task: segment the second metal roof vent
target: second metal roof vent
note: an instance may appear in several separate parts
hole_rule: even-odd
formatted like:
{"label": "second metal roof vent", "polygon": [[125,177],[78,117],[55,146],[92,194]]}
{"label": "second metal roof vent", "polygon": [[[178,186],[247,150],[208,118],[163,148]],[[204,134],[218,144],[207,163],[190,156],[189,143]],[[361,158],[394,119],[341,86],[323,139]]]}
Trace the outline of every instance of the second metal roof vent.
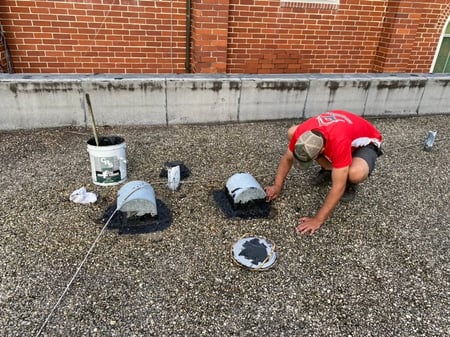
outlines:
{"label": "second metal roof vent", "polygon": [[253,218],[267,218],[270,214],[270,203],[266,202],[266,194],[264,190],[255,178],[249,173],[236,173],[228,179],[225,185],[222,189],[214,191],[214,198],[218,206],[225,214],[229,218],[239,217],[244,219]]}
{"label": "second metal roof vent", "polygon": [[237,173],[230,177],[226,183],[226,188],[235,206],[244,205],[250,202],[260,201],[264,201],[266,197],[266,194],[264,190],[255,178],[249,173]]}

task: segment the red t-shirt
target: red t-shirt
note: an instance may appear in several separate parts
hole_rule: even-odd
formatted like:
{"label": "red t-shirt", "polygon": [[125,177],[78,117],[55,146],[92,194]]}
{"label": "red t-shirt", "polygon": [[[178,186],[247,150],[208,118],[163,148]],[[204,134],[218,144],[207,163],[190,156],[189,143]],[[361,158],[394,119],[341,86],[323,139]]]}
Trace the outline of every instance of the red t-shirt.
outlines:
{"label": "red t-shirt", "polygon": [[325,145],[323,155],[325,155],[332,164],[333,168],[340,168],[348,166],[352,163],[352,152],[359,147],[365,146],[371,143],[379,147],[383,138],[380,133],[370,122],[359,116],[343,110],[333,110],[308,119],[299,125],[295,131],[293,136],[289,144],[289,150],[294,151],[297,140],[300,135],[309,130],[316,130],[322,133],[325,139]]}

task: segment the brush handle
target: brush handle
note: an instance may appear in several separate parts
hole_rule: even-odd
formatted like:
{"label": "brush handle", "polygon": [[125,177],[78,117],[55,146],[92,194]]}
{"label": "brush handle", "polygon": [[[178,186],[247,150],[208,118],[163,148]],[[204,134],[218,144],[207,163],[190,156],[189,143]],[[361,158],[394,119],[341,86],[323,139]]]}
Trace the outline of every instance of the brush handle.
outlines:
{"label": "brush handle", "polygon": [[97,132],[95,120],[93,111],[91,103],[89,94],[87,92],[86,95],[86,101],[89,109],[90,117],[91,115],[92,125],[93,131],[96,144],[96,146],[99,146],[99,142]]}

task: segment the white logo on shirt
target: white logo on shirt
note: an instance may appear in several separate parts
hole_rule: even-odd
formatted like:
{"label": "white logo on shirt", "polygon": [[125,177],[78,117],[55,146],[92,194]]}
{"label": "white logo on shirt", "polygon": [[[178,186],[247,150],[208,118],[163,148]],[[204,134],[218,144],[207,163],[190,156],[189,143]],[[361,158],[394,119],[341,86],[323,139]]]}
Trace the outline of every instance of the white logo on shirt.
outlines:
{"label": "white logo on shirt", "polygon": [[341,122],[345,122],[349,124],[353,124],[351,120],[346,116],[338,113],[328,112],[317,116],[317,120],[320,126],[326,126],[334,123]]}

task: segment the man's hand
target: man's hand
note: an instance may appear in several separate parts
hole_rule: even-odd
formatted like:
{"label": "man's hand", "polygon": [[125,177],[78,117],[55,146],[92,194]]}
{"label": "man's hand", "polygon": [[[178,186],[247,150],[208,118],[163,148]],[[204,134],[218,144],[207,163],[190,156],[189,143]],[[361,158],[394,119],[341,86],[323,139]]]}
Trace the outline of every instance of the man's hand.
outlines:
{"label": "man's hand", "polygon": [[343,167],[345,168],[333,169],[332,172],[332,188],[328,193],[323,204],[317,213],[314,218],[304,217],[300,218],[298,226],[296,228],[297,233],[306,234],[310,232],[311,235],[315,233],[326,220],[337,205],[345,190],[348,175],[349,167]]}
{"label": "man's hand", "polygon": [[301,234],[303,235],[308,233],[309,231],[311,235],[315,233],[315,231],[319,229],[323,222],[315,218],[303,217],[299,219],[299,224],[296,228],[296,232]]}
{"label": "man's hand", "polygon": [[293,158],[293,154],[288,148],[283,156],[280,161],[275,178],[273,185],[265,188],[266,196],[266,201],[269,202],[277,198],[281,193],[282,188],[286,177],[290,170],[292,166]]}
{"label": "man's hand", "polygon": [[273,186],[269,186],[265,188],[266,196],[266,201],[269,202],[275,199],[279,196],[281,192],[281,188],[274,185]]}

